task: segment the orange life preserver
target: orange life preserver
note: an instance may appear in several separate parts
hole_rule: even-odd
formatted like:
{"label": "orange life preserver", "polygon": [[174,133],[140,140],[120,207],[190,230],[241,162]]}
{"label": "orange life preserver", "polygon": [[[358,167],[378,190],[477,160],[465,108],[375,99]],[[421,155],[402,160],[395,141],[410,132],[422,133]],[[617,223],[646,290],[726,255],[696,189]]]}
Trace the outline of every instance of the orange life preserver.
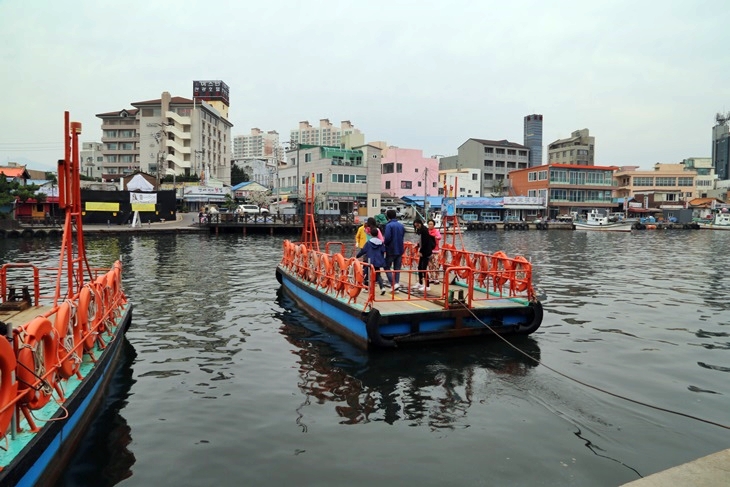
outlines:
{"label": "orange life preserver", "polygon": [[[56,333],[51,322],[46,318],[38,316],[25,326],[25,340],[18,350],[16,371],[20,390],[28,390],[21,402],[34,410],[41,408],[49,402],[57,381],[55,368],[58,362],[57,350],[58,342]],[[43,356],[41,360],[37,360],[38,347],[42,344]],[[53,371],[50,376],[37,383],[49,371]]]}
{"label": "orange life preserver", "polygon": [[513,261],[513,265],[512,269],[513,273],[511,281],[510,289],[516,292],[522,292],[528,289],[531,285],[532,273],[531,263],[523,256],[516,256]]}
{"label": "orange life preserver", "polygon": [[364,280],[362,262],[355,258],[351,258],[347,266],[347,279],[345,283],[346,291],[349,296],[351,301],[357,298],[362,289]]}
{"label": "orange life preserver", "polygon": [[289,261],[289,249],[290,241],[287,239],[283,241],[282,248],[283,248],[282,253],[282,258],[281,262],[282,266],[287,267],[288,269]]}
{"label": "orange life preserver", "polygon": [[333,286],[334,277],[332,260],[329,254],[323,253],[320,258],[320,266],[319,264],[320,273],[318,281],[318,285],[321,287],[329,290]]}
{"label": "orange life preserver", "polygon": [[309,281],[314,283],[318,282],[318,276],[320,260],[320,254],[317,250],[312,250],[308,252],[308,257],[305,263],[306,271],[306,277]]}
{"label": "orange life preserver", "polygon": [[10,425],[11,419],[15,410],[15,406],[9,406],[10,402],[16,398],[18,389],[18,383],[16,379],[16,372],[17,362],[13,348],[9,341],[4,337],[0,337],[0,375],[3,379],[0,383],[0,409],[7,408],[0,412],[0,435],[4,435]]}
{"label": "orange life preserver", "polygon": [[99,316],[103,315],[104,310],[104,306],[98,296],[93,284],[87,284],[81,291],[79,295],[79,303],[77,309],[77,325],[79,329],[80,338],[84,343],[84,350],[87,351],[93,349],[97,337],[96,324]]}
{"label": "orange life preserver", "polygon": [[58,371],[62,378],[67,379],[74,375],[80,369],[81,359],[81,351],[74,349],[81,342],[81,332],[76,319],[75,308],[71,302],[67,300],[60,305],[56,312],[54,324],[54,328],[59,338],[58,357],[60,364]]}
{"label": "orange life preserver", "polygon": [[111,293],[111,289],[107,283],[106,275],[97,276],[95,283],[97,290],[97,297],[100,302],[103,303],[103,312],[96,315],[100,318],[96,322],[96,328],[99,334],[107,330],[106,324],[106,320],[111,318],[110,311],[112,308],[112,302],[113,298]]}
{"label": "orange life preserver", "polygon": [[493,288],[495,291],[499,289],[501,290],[504,285],[510,280],[512,267],[511,262],[503,251],[499,251],[492,254],[491,259],[490,274],[493,280]]}
{"label": "orange life preserver", "polygon": [[402,260],[401,263],[403,267],[411,267],[415,260],[416,266],[418,262],[416,258],[417,250],[416,252],[417,245],[412,242],[404,242],[404,252],[402,256]]}
{"label": "orange life preserver", "polygon": [[302,244],[297,246],[296,253],[296,272],[300,277],[304,277],[306,274],[306,268],[308,261],[308,251],[306,245]]}
{"label": "orange life preserver", "polygon": [[473,256],[472,261],[474,272],[475,279],[477,283],[480,287],[484,288],[488,276],[489,266],[489,260],[485,253],[474,253]]}
{"label": "orange life preserver", "polygon": [[338,295],[344,291],[346,270],[347,270],[347,265],[343,255],[341,253],[333,254],[333,287]]}

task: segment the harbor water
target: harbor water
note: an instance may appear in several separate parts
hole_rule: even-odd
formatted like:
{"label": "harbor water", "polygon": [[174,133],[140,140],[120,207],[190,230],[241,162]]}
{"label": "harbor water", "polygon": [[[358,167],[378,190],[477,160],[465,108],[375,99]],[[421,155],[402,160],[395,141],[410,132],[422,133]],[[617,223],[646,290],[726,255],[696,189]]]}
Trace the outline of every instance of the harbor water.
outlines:
{"label": "harbor water", "polygon": [[[546,306],[543,326],[529,337],[369,354],[326,332],[281,294],[273,271],[281,255],[281,237],[227,235],[132,235],[87,237],[89,261],[106,266],[120,256],[124,263],[123,286],[136,309],[127,335],[126,364],[115,377],[113,391],[59,485],[194,486],[369,486],[375,485],[464,486],[616,486],[730,447],[730,396],[730,233],[705,230],[625,233],[568,231],[464,232],[464,243],[471,250],[524,255],[534,263],[533,277]],[[56,260],[60,240],[0,240],[0,262]]]}

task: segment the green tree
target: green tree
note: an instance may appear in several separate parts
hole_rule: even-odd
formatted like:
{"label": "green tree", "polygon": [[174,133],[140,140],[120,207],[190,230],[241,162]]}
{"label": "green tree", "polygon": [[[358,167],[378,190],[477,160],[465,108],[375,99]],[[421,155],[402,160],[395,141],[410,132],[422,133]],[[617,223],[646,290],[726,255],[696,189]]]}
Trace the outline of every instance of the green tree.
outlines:
{"label": "green tree", "polygon": [[231,164],[231,185],[234,186],[241,183],[241,182],[245,182],[249,181],[249,177],[242,168],[239,167],[235,164]]}
{"label": "green tree", "polygon": [[12,203],[17,199],[25,203],[29,199],[34,199],[41,203],[46,201],[46,193],[38,193],[39,186],[31,184],[32,185],[22,185],[16,181],[7,181],[6,176],[2,173],[0,173],[0,206],[4,206]]}

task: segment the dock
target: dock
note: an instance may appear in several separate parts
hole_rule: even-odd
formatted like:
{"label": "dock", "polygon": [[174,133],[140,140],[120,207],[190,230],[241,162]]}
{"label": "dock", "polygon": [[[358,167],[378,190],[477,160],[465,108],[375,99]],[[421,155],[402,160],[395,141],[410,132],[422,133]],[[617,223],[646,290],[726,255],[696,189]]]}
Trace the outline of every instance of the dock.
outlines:
{"label": "dock", "polygon": [[727,449],[651,475],[625,484],[621,487],[654,487],[677,486],[710,487],[726,486],[730,484],[730,449]]}

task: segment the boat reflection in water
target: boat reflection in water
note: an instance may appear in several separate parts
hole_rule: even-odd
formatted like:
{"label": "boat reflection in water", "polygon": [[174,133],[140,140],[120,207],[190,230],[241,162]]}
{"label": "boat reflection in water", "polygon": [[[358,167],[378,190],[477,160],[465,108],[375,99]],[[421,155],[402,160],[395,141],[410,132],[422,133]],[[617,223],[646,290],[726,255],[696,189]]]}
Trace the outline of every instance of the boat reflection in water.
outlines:
{"label": "boat reflection in water", "polygon": [[[422,349],[400,350],[396,353],[370,353],[355,346],[321,326],[296,307],[294,302],[279,291],[277,302],[286,311],[277,316],[283,323],[280,331],[291,344],[297,347],[294,353],[299,356],[299,388],[306,397],[298,411],[297,423],[306,431],[304,408],[313,402],[321,404],[329,402],[336,403],[335,410],[342,419],[340,424],[357,424],[372,421],[384,421],[390,424],[404,420],[419,425],[427,425],[433,429],[459,427],[475,399],[474,388],[484,394],[484,385],[493,380],[496,373],[509,382],[526,376],[538,364],[501,341],[489,338],[473,343],[430,347],[427,354]],[[512,344],[535,359],[540,360],[540,350],[536,340],[526,336],[514,336],[509,339]]]}
{"label": "boat reflection in water", "polygon": [[134,453],[127,448],[132,442],[130,426],[120,412],[127,404],[131,388],[135,382],[131,365],[136,357],[136,349],[125,339],[120,366],[112,378],[107,395],[98,415],[82,440],[78,449],[69,463],[69,467],[56,485],[60,486],[94,485],[101,486],[110,486],[115,485],[132,476],[132,467],[136,460]]}

